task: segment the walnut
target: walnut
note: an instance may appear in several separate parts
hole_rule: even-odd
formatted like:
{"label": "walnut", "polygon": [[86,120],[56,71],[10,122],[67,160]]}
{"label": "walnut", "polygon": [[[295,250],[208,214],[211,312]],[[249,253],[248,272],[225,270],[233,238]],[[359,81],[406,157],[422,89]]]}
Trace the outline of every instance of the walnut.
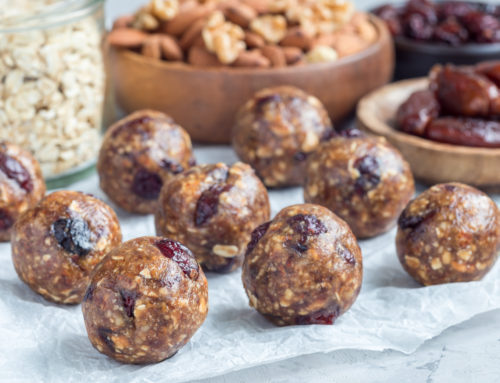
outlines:
{"label": "walnut", "polygon": [[246,49],[246,45],[244,41],[245,34],[242,28],[235,24],[226,21],[222,12],[216,11],[211,15],[202,31],[202,35],[205,45],[209,51],[215,54],[221,63],[230,64],[237,59],[240,53]]}
{"label": "walnut", "polygon": [[178,12],[179,8],[179,4],[178,0],[152,0],[149,6],[151,10],[151,14],[160,20],[165,21],[171,20]]}
{"label": "walnut", "polygon": [[267,41],[275,44],[280,42],[285,36],[287,29],[287,22],[284,16],[278,15],[267,15],[256,18],[252,21],[250,25],[250,29],[256,33],[260,35]]}

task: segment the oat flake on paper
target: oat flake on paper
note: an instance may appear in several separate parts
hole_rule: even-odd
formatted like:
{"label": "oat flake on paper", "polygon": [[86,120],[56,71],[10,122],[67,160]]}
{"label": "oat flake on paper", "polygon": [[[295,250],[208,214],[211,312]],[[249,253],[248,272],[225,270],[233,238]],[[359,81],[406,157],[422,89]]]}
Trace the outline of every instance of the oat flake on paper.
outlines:
{"label": "oat flake on paper", "polygon": [[[500,308],[500,265],[496,266],[483,281],[420,288],[402,269],[394,252],[394,231],[372,240],[361,242],[364,258],[364,284],[360,295],[350,311],[338,319],[334,326],[275,327],[250,308],[241,284],[239,271],[229,275],[208,274],[210,307],[207,320],[190,342],[171,359],[155,365],[141,366],[123,365],[113,361],[93,349],[87,338],[79,306],[65,307],[48,303],[34,293],[18,279],[11,264],[9,244],[0,244],[0,364],[0,381],[15,382],[47,381],[68,383],[81,381],[106,382],[181,382],[218,375],[253,366],[305,354],[343,349],[380,350],[391,349],[410,354],[425,341],[439,334],[447,328],[464,321],[480,313]],[[120,212],[119,216],[123,227],[124,239],[154,233],[153,217],[139,217]],[[236,161],[232,152],[229,148],[206,147],[195,151],[199,163],[221,161],[229,163]],[[270,192],[273,213],[290,204],[302,202],[301,188]],[[97,176],[73,185],[73,189],[91,192],[109,202],[97,186]]]}

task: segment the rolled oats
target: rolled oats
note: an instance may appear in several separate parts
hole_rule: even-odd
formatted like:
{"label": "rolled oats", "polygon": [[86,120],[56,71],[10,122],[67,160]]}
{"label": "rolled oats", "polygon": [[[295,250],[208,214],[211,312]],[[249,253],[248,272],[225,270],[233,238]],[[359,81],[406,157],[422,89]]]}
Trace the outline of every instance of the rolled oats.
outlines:
{"label": "rolled oats", "polygon": [[[44,176],[54,176],[89,162],[95,158],[100,143],[102,111],[104,98],[105,77],[104,66],[101,51],[101,29],[98,21],[92,15],[84,19],[68,24],[41,30],[32,29],[24,31],[5,33],[0,32],[0,70],[0,140],[7,140],[31,151],[40,162]],[[0,27],[9,25],[10,17],[34,13],[39,9],[34,7],[51,5],[57,0],[47,0],[35,2],[19,0],[9,8],[0,23]]]}

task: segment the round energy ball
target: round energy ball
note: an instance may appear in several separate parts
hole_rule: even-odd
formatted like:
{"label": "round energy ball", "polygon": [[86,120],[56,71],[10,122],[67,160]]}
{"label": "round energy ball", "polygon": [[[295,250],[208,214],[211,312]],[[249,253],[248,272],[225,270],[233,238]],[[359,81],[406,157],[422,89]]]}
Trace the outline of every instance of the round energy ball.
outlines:
{"label": "round energy ball", "polygon": [[423,285],[431,285],[454,282],[462,282],[480,280],[492,267],[497,259],[500,235],[500,221],[498,207],[486,194],[472,187],[458,183],[438,184],[425,191],[409,203],[399,218],[396,245],[398,257],[403,267],[415,280]]}
{"label": "round energy ball", "polygon": [[9,241],[11,236],[12,226],[20,215],[24,212],[37,204],[44,196],[46,188],[38,162],[34,158],[30,153],[13,144],[6,142],[0,142],[0,241]]}
{"label": "round energy ball", "polygon": [[305,165],[307,156],[317,148],[322,138],[333,130],[331,121],[326,110],[319,100],[297,88],[286,86],[280,86],[259,91],[239,110],[233,132],[233,147],[240,159],[253,167],[266,186],[275,187],[302,185],[305,173]]}
{"label": "round energy ball", "polygon": [[399,152],[383,138],[360,135],[351,136],[346,135],[335,137],[321,145],[315,153],[310,156],[307,165],[307,173],[304,189],[305,202],[318,204],[327,207],[348,223],[357,238],[366,238],[375,236],[385,232],[395,225],[398,217],[415,192],[414,181],[410,168]]}
{"label": "round energy ball", "polygon": [[124,243],[109,253],[96,269],[83,301],[82,308],[85,324],[90,341],[97,350],[121,362],[138,364],[159,362],[174,355],[179,349],[185,345],[205,320],[208,309],[208,288],[205,276],[189,249],[175,241],[158,237],[141,237]]}
{"label": "round energy ball", "polygon": [[251,306],[276,324],[281,325],[312,324],[331,324],[351,307],[359,293],[362,282],[362,255],[356,239],[347,224],[326,208],[316,205],[305,204],[286,207],[272,221],[260,226],[254,231],[245,256],[242,273],[243,284]]}
{"label": "round energy ball", "polygon": [[72,191],[57,191],[45,197],[38,205],[22,214],[14,226],[12,236],[12,258],[15,269],[20,278],[34,291],[51,301],[58,303],[71,304],[80,303],[90,280],[90,275],[96,266],[110,250],[121,243],[122,237],[119,222],[113,210],[102,201],[90,195]]}
{"label": "round energy ball", "polygon": [[190,138],[186,131],[174,122],[172,118],[162,113],[149,110],[143,110],[134,113],[110,127],[105,136],[100,151],[97,166],[101,188],[113,202],[128,212],[143,214],[155,213],[158,205],[158,199],[162,185],[175,175],[194,165]]}
{"label": "round energy ball", "polygon": [[157,234],[174,239],[184,244],[192,250],[200,264],[207,270],[221,272],[230,272],[241,266],[245,250],[253,229],[270,218],[270,208],[267,190],[249,165],[237,163],[229,167],[222,163],[196,166],[172,179],[162,190],[160,200],[160,207],[155,217]]}

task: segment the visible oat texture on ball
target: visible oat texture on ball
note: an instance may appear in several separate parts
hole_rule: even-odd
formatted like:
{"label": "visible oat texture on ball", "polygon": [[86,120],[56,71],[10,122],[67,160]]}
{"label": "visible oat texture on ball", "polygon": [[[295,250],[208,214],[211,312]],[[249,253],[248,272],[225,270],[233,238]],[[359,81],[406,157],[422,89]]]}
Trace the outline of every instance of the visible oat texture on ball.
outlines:
{"label": "visible oat texture on ball", "polygon": [[158,199],[161,188],[172,176],[185,170],[194,164],[190,138],[186,131],[174,122],[172,118],[162,113],[149,110],[143,110],[134,113],[114,124],[107,132],[100,150],[97,168],[99,175],[101,188],[113,202],[128,212],[144,214],[154,213],[158,206]]}
{"label": "visible oat texture on ball", "polygon": [[13,144],[6,142],[0,142],[0,241],[9,241],[13,225],[19,216],[24,212],[38,203],[44,196],[46,189],[45,183],[42,176],[39,164],[30,153]]}
{"label": "visible oat texture on ball", "polygon": [[109,253],[96,269],[84,299],[82,306],[85,324],[90,341],[97,350],[121,362],[138,364],[158,362],[170,357],[186,344],[205,320],[208,309],[208,288],[205,276],[189,249],[175,241],[158,237],[141,237],[124,243]]}
{"label": "visible oat texture on ball", "polygon": [[184,244],[192,250],[200,264],[208,270],[220,272],[230,272],[241,266],[245,250],[253,229],[270,218],[270,208],[268,194],[264,186],[249,165],[240,163],[229,166],[221,163],[197,166],[173,178],[162,190],[160,200],[160,207],[155,217],[157,234],[174,239]]}
{"label": "visible oat texture on ball", "polygon": [[317,148],[321,140],[332,131],[332,124],[326,110],[319,100],[297,88],[286,86],[280,86],[259,91],[239,111],[233,131],[233,146],[237,154],[242,161],[251,165],[267,187],[279,187],[297,185],[303,185],[307,156]]}
{"label": "visible oat texture on ball", "polygon": [[472,187],[458,183],[436,184],[409,203],[399,218],[396,245],[398,257],[404,269],[418,282],[424,285],[431,285],[454,282],[462,282],[480,280],[492,267],[497,259],[500,235],[500,221],[498,207],[486,194]]}
{"label": "visible oat texture on ball", "polygon": [[57,303],[72,304],[81,302],[90,279],[91,272],[110,250],[121,243],[122,237],[118,219],[112,209],[100,200],[90,195],[72,191],[59,191],[46,196],[38,205],[24,213],[14,225],[11,242],[12,246],[12,258],[15,269],[20,278],[33,290],[49,300]]}
{"label": "visible oat texture on ball", "polygon": [[387,231],[395,225],[398,217],[415,192],[414,181],[409,164],[403,158],[399,152],[383,138],[362,135],[353,137],[345,136],[338,136],[322,144],[314,154],[308,160],[306,181],[304,188],[304,197],[306,202],[318,204],[327,207],[348,223],[357,238],[373,237]]}
{"label": "visible oat texture on ball", "polygon": [[281,325],[316,324],[331,324],[351,307],[358,295],[362,284],[362,255],[356,239],[347,224],[326,208],[317,205],[305,204],[291,206],[284,209],[270,222],[260,226],[254,231],[245,256],[242,275],[243,283],[251,306],[276,324]]}

